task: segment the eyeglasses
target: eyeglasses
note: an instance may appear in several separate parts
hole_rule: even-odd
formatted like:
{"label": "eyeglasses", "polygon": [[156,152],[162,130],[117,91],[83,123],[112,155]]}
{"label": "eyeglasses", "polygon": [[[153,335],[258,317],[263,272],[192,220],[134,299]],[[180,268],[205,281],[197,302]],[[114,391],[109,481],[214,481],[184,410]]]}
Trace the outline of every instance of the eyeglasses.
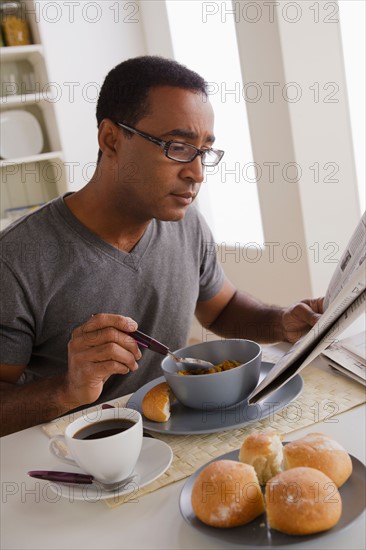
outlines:
{"label": "eyeglasses", "polygon": [[193,145],[183,142],[173,140],[169,141],[165,141],[131,127],[123,123],[116,122],[117,125],[126,130],[142,137],[148,140],[162,148],[166,157],[177,162],[186,163],[192,162],[197,156],[201,156],[201,162],[203,166],[215,166],[221,161],[225,151],[212,149],[199,149]]}

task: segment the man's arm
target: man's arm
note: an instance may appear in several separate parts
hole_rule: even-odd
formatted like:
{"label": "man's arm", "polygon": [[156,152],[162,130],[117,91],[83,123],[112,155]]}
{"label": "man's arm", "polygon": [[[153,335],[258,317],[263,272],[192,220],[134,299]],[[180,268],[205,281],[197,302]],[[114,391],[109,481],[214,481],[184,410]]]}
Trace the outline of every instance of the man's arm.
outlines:
{"label": "man's arm", "polygon": [[0,364],[1,429],[1,436],[38,424],[49,421],[75,408],[95,402],[102,392],[104,383],[113,374],[125,374],[138,368],[136,361],[142,356],[136,342],[127,333],[137,329],[137,323],[128,318],[117,315],[98,314],[74,331],[68,347],[68,369],[66,373],[18,386],[17,382],[26,366]]}
{"label": "man's arm", "polygon": [[[3,436],[41,423],[50,421],[59,416],[65,413],[78,405],[69,402],[64,390],[66,386],[65,381],[65,376],[60,375],[23,385],[16,385],[18,384],[0,381],[0,392],[1,410],[0,435]],[[9,365],[0,365],[0,369],[1,377],[4,370],[12,369],[15,366]]]}
{"label": "man's arm", "polygon": [[272,343],[282,341],[295,342],[315,324],[323,311],[323,299],[305,300],[285,308],[277,306],[266,305],[248,294],[237,290],[228,279],[225,279],[224,285],[218,294],[210,300],[198,302],[196,310],[196,316],[203,326],[217,335],[229,338],[245,338],[264,343]]}

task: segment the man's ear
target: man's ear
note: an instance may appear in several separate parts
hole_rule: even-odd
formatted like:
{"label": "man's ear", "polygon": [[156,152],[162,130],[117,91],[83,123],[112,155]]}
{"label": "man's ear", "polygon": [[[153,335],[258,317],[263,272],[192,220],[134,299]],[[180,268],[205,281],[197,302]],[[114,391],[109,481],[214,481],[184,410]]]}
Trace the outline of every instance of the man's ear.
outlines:
{"label": "man's ear", "polygon": [[117,152],[117,145],[121,137],[121,133],[117,126],[109,119],[103,119],[99,125],[98,134],[98,139],[99,147],[105,156],[111,158],[115,156]]}

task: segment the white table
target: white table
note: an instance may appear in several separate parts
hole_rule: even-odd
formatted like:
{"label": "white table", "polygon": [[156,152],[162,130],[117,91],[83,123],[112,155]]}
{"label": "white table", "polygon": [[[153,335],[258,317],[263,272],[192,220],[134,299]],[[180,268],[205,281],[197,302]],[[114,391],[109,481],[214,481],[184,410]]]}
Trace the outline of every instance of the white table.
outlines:
{"label": "white table", "polygon": [[[1,438],[1,478],[2,490],[1,513],[1,549],[61,549],[193,549],[222,548],[222,542],[199,532],[185,523],[180,514],[178,500],[184,481],[168,486],[143,497],[136,503],[126,503],[114,509],[109,509],[104,502],[69,501],[60,497],[57,501],[53,501],[54,495],[42,495],[42,483],[28,477],[25,473],[31,469],[60,469],[60,465],[47,451],[48,438],[38,426]],[[291,440],[311,431],[321,431],[334,437],[354,456],[365,463],[366,405],[361,405],[329,420],[289,434],[286,439]],[[289,547],[320,549],[365,549],[365,513],[345,530],[329,536]],[[240,548],[228,543],[225,548]]]}

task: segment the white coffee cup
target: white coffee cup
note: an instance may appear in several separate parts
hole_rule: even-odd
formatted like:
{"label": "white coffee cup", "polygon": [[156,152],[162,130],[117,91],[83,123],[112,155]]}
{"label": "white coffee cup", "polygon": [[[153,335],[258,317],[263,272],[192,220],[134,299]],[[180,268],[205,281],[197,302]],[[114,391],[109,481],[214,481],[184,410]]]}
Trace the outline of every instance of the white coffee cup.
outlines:
{"label": "white coffee cup", "polygon": [[[124,479],[131,475],[138,460],[141,450],[143,438],[142,418],[139,412],[131,409],[123,408],[102,409],[92,416],[84,415],[74,421],[67,426],[64,436],[59,435],[52,438],[49,443],[49,448],[52,454],[65,463],[79,466],[86,473],[90,474],[97,480],[104,483],[113,483]],[[131,421],[131,427],[112,435],[100,437],[94,435],[94,439],[82,439],[75,437],[77,433],[79,438],[82,429],[85,435],[108,427],[103,422],[112,421],[118,428],[118,420],[126,420]],[[74,460],[65,456],[60,450],[59,442],[63,441]]]}

